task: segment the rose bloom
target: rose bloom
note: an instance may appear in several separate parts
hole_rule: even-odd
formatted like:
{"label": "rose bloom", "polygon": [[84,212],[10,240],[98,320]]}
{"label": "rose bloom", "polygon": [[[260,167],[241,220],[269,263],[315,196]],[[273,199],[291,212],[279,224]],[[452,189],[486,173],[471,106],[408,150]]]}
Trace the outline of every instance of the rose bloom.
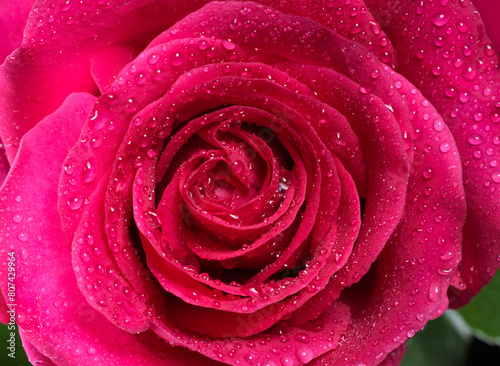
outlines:
{"label": "rose bloom", "polygon": [[[0,134],[6,154],[0,168],[7,175],[0,192],[0,270],[3,318],[14,304],[21,337],[31,363],[47,365],[398,365],[403,355],[406,340],[447,309],[465,305],[493,276],[500,265],[500,105],[498,57],[472,4],[467,0],[264,0],[260,1],[108,0],[2,1],[2,52],[6,58],[0,69]],[[8,258],[15,258],[15,281],[8,282]]]}

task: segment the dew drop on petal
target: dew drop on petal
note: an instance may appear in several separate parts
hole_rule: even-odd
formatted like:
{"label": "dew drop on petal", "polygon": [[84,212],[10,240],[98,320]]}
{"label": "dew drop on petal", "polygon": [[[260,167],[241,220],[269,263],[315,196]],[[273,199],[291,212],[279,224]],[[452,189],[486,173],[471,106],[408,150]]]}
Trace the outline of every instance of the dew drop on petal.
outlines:
{"label": "dew drop on petal", "polygon": [[500,184],[500,171],[496,171],[491,174],[491,178],[495,183]]}
{"label": "dew drop on petal", "polygon": [[439,27],[442,27],[448,23],[451,18],[451,13],[449,12],[440,12],[442,13],[438,13],[432,17],[432,23]]}
{"label": "dew drop on petal", "polygon": [[308,347],[300,347],[296,350],[296,354],[298,361],[305,364],[311,361],[312,360],[314,355],[313,354],[312,350]]}
{"label": "dew drop on petal", "polygon": [[441,119],[436,119],[433,126],[435,130],[439,132],[444,130],[444,121]]}
{"label": "dew drop on petal", "polygon": [[490,120],[494,123],[499,123],[500,121],[500,113],[496,112],[493,112],[490,116]]}
{"label": "dew drop on petal", "polygon": [[470,144],[475,146],[484,143],[484,139],[482,136],[478,135],[471,135],[473,136],[469,136],[467,140]]}
{"label": "dew drop on petal", "polygon": [[280,359],[280,362],[282,366],[292,366],[294,363],[293,358],[291,356],[287,355],[283,355]]}
{"label": "dew drop on petal", "polygon": [[180,66],[183,62],[183,58],[181,54],[177,53],[176,53],[171,56],[170,63],[174,66]]}
{"label": "dew drop on petal", "polygon": [[81,197],[77,196],[72,199],[68,200],[68,204],[70,208],[70,209],[75,211],[81,208],[82,204],[83,204],[83,200]]}
{"label": "dew drop on petal", "polygon": [[429,300],[436,302],[441,300],[441,292],[440,288],[439,283],[435,282],[431,282],[429,286],[429,292],[428,294]]}
{"label": "dew drop on petal", "polygon": [[235,49],[236,46],[235,43],[228,41],[224,41],[226,40],[222,41],[222,43],[223,47],[227,50],[231,50]]}
{"label": "dew drop on petal", "polygon": [[440,145],[440,151],[444,153],[446,153],[450,151],[451,149],[451,144],[447,142],[445,142]]}
{"label": "dew drop on petal", "polygon": [[25,232],[19,232],[17,235],[17,237],[20,241],[25,242],[29,239],[29,234]]}
{"label": "dew drop on petal", "polygon": [[84,183],[89,183],[93,181],[96,176],[96,171],[95,162],[93,158],[92,158],[88,160],[83,169],[82,175],[82,179]]}

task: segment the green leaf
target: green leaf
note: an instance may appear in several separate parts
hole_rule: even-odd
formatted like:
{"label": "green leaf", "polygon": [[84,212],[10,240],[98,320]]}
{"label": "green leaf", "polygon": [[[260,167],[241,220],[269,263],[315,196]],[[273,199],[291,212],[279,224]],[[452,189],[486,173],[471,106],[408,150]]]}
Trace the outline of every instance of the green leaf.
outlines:
{"label": "green leaf", "polygon": [[[31,365],[26,355],[22,346],[22,343],[19,337],[19,330],[16,325],[15,330],[11,329],[10,331],[7,326],[0,323],[0,344],[2,345],[0,349],[0,365],[5,366],[27,366]],[[10,347],[10,335],[11,331],[15,333],[15,352],[16,353],[12,354],[8,347]],[[14,358],[9,356],[9,354],[14,355]]]}
{"label": "green leaf", "polygon": [[466,306],[458,310],[458,314],[460,314],[465,323],[470,327],[474,335],[487,343],[492,344],[500,345],[500,273],[497,274],[490,283],[483,288],[475,298]]}
{"label": "green leaf", "polygon": [[443,317],[430,321],[421,332],[417,333],[414,337],[407,342],[407,350],[400,366],[464,366],[466,362],[469,345],[469,337],[465,337],[456,330],[448,316],[442,316]]}

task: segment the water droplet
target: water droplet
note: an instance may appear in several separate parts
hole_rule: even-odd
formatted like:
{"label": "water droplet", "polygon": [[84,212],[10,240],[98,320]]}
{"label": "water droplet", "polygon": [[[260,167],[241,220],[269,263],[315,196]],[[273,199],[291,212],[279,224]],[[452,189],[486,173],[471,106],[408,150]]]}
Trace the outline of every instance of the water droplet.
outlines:
{"label": "water droplet", "polygon": [[243,286],[242,285],[241,290],[245,295],[255,297],[253,296],[258,296],[260,295],[262,291],[259,285],[255,284],[247,284]]}
{"label": "water droplet", "polygon": [[71,5],[71,0],[68,0],[64,2],[60,5],[60,8],[61,12],[65,12],[69,10],[71,8],[72,4]]}
{"label": "water droplet", "polygon": [[309,343],[310,341],[309,334],[307,333],[299,333],[294,336],[294,337],[296,340],[302,343]]}
{"label": "water droplet", "polygon": [[22,215],[18,214],[14,214],[12,219],[14,219],[12,220],[16,223],[18,223],[22,221]]}
{"label": "water droplet", "polygon": [[292,366],[294,363],[293,358],[291,356],[287,355],[283,355],[280,359],[281,365],[284,366]]}
{"label": "water droplet", "polygon": [[255,364],[257,362],[257,358],[255,354],[251,352],[247,352],[246,354],[245,352],[244,358],[247,363],[251,365]]}
{"label": "water droplet", "polygon": [[500,113],[496,112],[492,112],[491,116],[490,114],[490,119],[493,123],[497,123],[500,122]]}
{"label": "water droplet", "polygon": [[158,62],[160,58],[158,54],[152,53],[154,54],[152,54],[148,56],[148,60],[149,64],[153,65],[157,63]]}
{"label": "water droplet", "polygon": [[222,42],[223,47],[227,50],[231,50],[235,49],[236,46],[235,43],[228,41],[225,40],[223,41]]}
{"label": "water droplet", "polygon": [[[103,116],[99,115],[99,111],[97,110],[95,110],[94,115],[90,118],[91,126],[93,126],[93,129],[98,130],[100,130],[106,126],[107,120]],[[113,98],[112,94],[107,96]]]}
{"label": "water droplet", "polygon": [[443,120],[438,118],[434,121],[434,125],[433,126],[436,131],[440,132],[444,130],[444,122]]}
{"label": "water droplet", "polygon": [[439,283],[433,281],[433,282],[430,283],[429,288],[429,292],[428,294],[429,300],[436,302],[441,300],[441,289],[439,285]]}
{"label": "water droplet", "polygon": [[448,23],[451,18],[451,13],[449,12],[442,12],[433,16],[432,21],[432,23],[439,27],[442,27]]}
{"label": "water droplet", "polygon": [[476,146],[481,144],[484,143],[484,139],[482,136],[478,135],[473,135],[469,137],[467,139],[470,144]]}
{"label": "water droplet", "polygon": [[87,162],[83,169],[82,174],[82,179],[85,183],[89,183],[93,181],[96,176],[96,172],[95,161],[92,157]]}
{"label": "water droplet", "polygon": [[299,362],[306,364],[312,360],[314,355],[313,354],[312,350],[308,347],[301,347],[296,350],[296,356]]}
{"label": "water droplet", "polygon": [[433,168],[426,168],[428,169],[424,169],[423,174],[424,178],[426,179],[430,179],[434,177],[434,173],[432,169]]}
{"label": "water droplet", "polygon": [[83,262],[88,263],[90,261],[90,257],[88,253],[84,251],[83,250],[80,254],[80,257]]}
{"label": "water droplet", "polygon": [[419,15],[423,14],[424,10],[424,4],[422,0],[418,5],[417,4],[416,11],[417,15]]}
{"label": "water droplet", "polygon": [[495,183],[500,184],[500,171],[496,171],[491,174],[491,178]]}
{"label": "water droplet", "polygon": [[20,232],[17,234],[17,238],[21,241],[24,242],[28,241],[29,237],[29,234],[25,232]]}
{"label": "water droplet", "polygon": [[83,199],[81,197],[77,196],[72,199],[68,200],[68,204],[71,210],[75,210],[73,211],[80,209],[83,203]]}
{"label": "water droplet", "polygon": [[472,51],[470,47],[466,45],[464,45],[462,49],[462,53],[467,57],[471,55],[472,53]]}
{"label": "water droplet", "polygon": [[476,69],[471,66],[468,66],[463,69],[462,75],[466,80],[470,81],[474,80],[477,74],[477,73]]}
{"label": "water droplet", "polygon": [[174,66],[180,66],[183,62],[183,56],[181,54],[177,53],[176,53],[171,56],[170,63]]}
{"label": "water droplet", "polygon": [[461,92],[459,96],[459,100],[463,103],[465,103],[469,101],[470,97],[468,92],[466,91],[462,91],[464,92]]}
{"label": "water droplet", "polygon": [[441,36],[436,36],[434,39],[434,44],[438,47],[440,47],[444,45],[445,43],[445,39]]}
{"label": "water droplet", "polygon": [[450,251],[449,251],[447,252],[446,252],[440,256],[441,260],[446,261],[447,261],[454,257],[454,253]]}
{"label": "water droplet", "polygon": [[444,153],[446,153],[450,151],[451,149],[451,144],[447,142],[445,142],[440,145],[440,151]]}
{"label": "water droplet", "polygon": [[462,22],[459,22],[457,26],[457,30],[461,33],[466,33],[468,29],[466,24]]}
{"label": "water droplet", "polygon": [[355,23],[349,28],[349,32],[354,35],[360,33],[362,29],[359,23]]}
{"label": "water droplet", "polygon": [[292,176],[290,172],[285,170],[279,182],[279,193],[285,193],[290,187],[292,183]]}
{"label": "water droplet", "polygon": [[456,94],[457,93],[455,88],[451,86],[449,86],[445,88],[445,95],[451,98],[455,96]]}
{"label": "water droplet", "polygon": [[434,66],[432,69],[432,73],[436,76],[437,76],[441,75],[442,71],[441,66]]}
{"label": "water droplet", "polygon": [[134,78],[136,84],[140,85],[144,84],[147,80],[146,74],[143,72],[139,72]]}
{"label": "water droplet", "polygon": [[236,173],[241,173],[243,171],[244,165],[240,160],[235,160],[233,163],[233,168]]}
{"label": "water droplet", "polygon": [[482,113],[480,112],[475,112],[473,116],[474,120],[478,122],[482,121],[484,117]]}

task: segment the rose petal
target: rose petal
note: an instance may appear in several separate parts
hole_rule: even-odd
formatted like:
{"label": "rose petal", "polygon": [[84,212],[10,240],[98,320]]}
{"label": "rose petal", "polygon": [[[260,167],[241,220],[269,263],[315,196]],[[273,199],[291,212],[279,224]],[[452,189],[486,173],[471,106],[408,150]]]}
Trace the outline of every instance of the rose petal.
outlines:
{"label": "rose petal", "polygon": [[[407,2],[396,5],[372,0],[368,2],[371,10],[379,16],[396,49],[402,73],[408,77],[436,107],[453,133],[462,160],[468,212],[464,235],[463,260],[460,267],[461,275],[468,286],[450,294],[451,307],[459,307],[467,303],[493,276],[500,266],[500,218],[498,214],[500,199],[500,150],[498,146],[500,142],[500,86],[499,57],[494,51],[486,35],[480,18],[474,15],[474,8],[467,1],[439,3],[425,2],[424,8],[417,2]],[[432,34],[432,41],[416,36],[417,28],[419,33]]]}
{"label": "rose petal", "polygon": [[94,54],[91,64],[91,74],[101,93],[104,93],[111,85],[121,70],[139,54],[140,50],[130,44],[123,44],[121,45],[114,45],[99,51]]}
{"label": "rose petal", "polygon": [[20,337],[22,341],[23,348],[30,362],[35,365],[48,366],[57,366],[52,361],[37,350],[29,341],[25,335],[24,331],[20,331]]}
{"label": "rose petal", "polygon": [[0,63],[3,63],[3,61],[10,53],[21,45],[24,29],[28,20],[28,15],[35,0],[9,0],[7,1],[2,1],[2,5],[0,8],[0,34],[2,35],[0,39]]}
{"label": "rose petal", "polygon": [[[408,81],[396,73],[392,74],[400,93],[406,100],[413,116],[412,120],[415,130],[415,158],[410,177],[403,220],[371,270],[361,283],[344,292],[341,298],[353,307],[353,327],[346,332],[343,347],[318,359],[315,365],[330,365],[340,363],[354,364],[360,362],[370,365],[378,364],[388,354],[415,334],[432,316],[439,315],[447,305],[446,291],[460,262],[461,249],[460,242],[463,223],[465,219],[465,206],[459,158],[450,133],[445,125],[433,123],[440,117],[435,110]],[[449,142],[450,150],[441,152],[440,145]],[[361,300],[366,295],[367,303]]]}
{"label": "rose petal", "polygon": [[5,179],[9,171],[10,167],[3,144],[0,139],[0,187],[1,185]]}
{"label": "rose petal", "polygon": [[[96,98],[86,94],[72,94],[56,113],[47,117],[24,137],[12,171],[1,190],[2,200],[11,210],[0,210],[2,233],[14,236],[11,247],[6,249],[15,251],[17,260],[16,274],[23,285],[16,288],[17,312],[17,322],[23,334],[23,342],[28,342],[39,352],[57,364],[73,360],[76,364],[99,363],[113,365],[136,365],[140,363],[156,365],[216,364],[198,354],[166,345],[151,332],[135,335],[120,330],[109,322],[98,312],[90,307],[78,290],[69,252],[61,230],[58,226],[59,214],[53,204],[47,204],[45,200],[56,199],[60,168],[65,157],[79,135],[80,128]],[[23,216],[23,220],[17,222],[11,218],[14,211]],[[117,354],[117,349],[127,349],[127,353]],[[2,268],[7,268],[6,258],[2,262]],[[38,183],[35,188],[32,183],[34,176]],[[74,124],[65,123],[70,117]],[[34,352],[30,352],[34,358],[39,359]],[[7,285],[2,280],[2,290]],[[50,139],[57,136],[57,143]],[[3,271],[2,278],[8,278]]]}
{"label": "rose petal", "polygon": [[[176,331],[178,339],[194,351],[215,358],[229,365],[251,364],[274,365],[283,365],[305,364],[320,355],[338,346],[340,338],[350,321],[350,310],[343,302],[338,302],[325,311],[321,318],[314,322],[303,324],[299,327],[284,325],[275,332],[257,334],[253,337],[241,338],[225,338],[220,339],[206,338],[201,339],[190,334]],[[167,336],[172,331],[161,324],[157,323],[156,332],[162,336]],[[237,319],[235,324],[241,330],[253,324],[244,319]]]}
{"label": "rose petal", "polygon": [[[0,68],[0,117],[11,122],[1,125],[0,135],[4,142],[9,160],[12,161],[22,136],[45,116],[54,111],[71,92],[85,91],[91,93],[97,93],[97,89],[89,69],[89,65],[95,54],[110,46],[126,44],[143,48],[154,35],[167,28],[183,16],[198,7],[198,1],[173,0],[168,2],[147,0],[120,2],[98,2],[94,1],[72,2],[60,1],[55,8],[46,5],[43,0],[37,0],[34,6],[37,10],[29,19],[22,44]],[[19,12],[15,10],[12,14],[25,14],[24,10]],[[23,6],[29,2],[24,0],[19,3]],[[12,26],[21,27],[14,22]]]}

